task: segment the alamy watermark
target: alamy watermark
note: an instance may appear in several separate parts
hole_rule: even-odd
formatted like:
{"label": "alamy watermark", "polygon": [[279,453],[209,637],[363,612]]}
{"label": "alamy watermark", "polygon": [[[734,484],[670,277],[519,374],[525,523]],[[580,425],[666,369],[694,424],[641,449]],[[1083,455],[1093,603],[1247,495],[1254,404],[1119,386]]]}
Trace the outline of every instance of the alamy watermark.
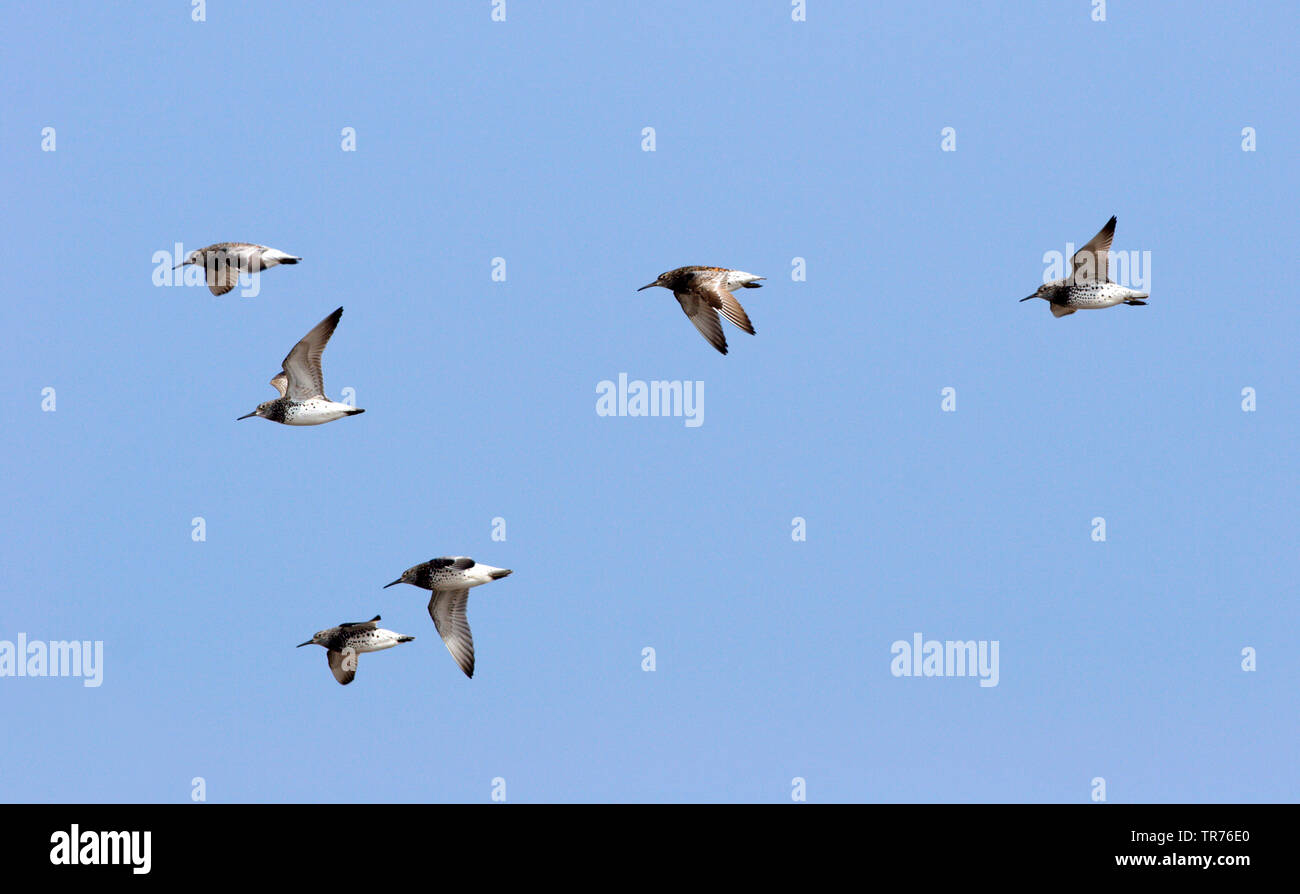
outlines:
{"label": "alamy watermark", "polygon": [[[1151,283],[1151,252],[1134,250],[1122,251],[1108,250],[1105,257],[1107,278],[1114,283],[1134,290],[1149,291]],[[1079,263],[1071,269],[1074,256],[1078,249],[1072,242],[1067,242],[1065,252],[1050,250],[1044,253],[1042,260],[1045,266],[1043,276],[1044,284],[1071,278],[1094,279],[1099,267],[1099,254],[1095,256],[1091,251],[1079,259]]]}
{"label": "alamy watermark", "polygon": [[93,688],[102,685],[103,667],[103,641],[28,641],[25,633],[19,633],[16,641],[0,640],[0,677],[82,677],[84,687]]}
{"label": "alamy watermark", "polygon": [[105,831],[81,830],[78,824],[72,824],[68,831],[56,831],[50,837],[50,863],[56,865],[127,865],[132,867],[133,874],[142,875],[151,872],[151,831]]}
{"label": "alamy watermark", "polygon": [[953,641],[923,640],[921,632],[915,632],[911,641],[896,640],[891,647],[892,661],[889,669],[894,677],[917,676],[978,676],[980,687],[996,687],[999,681],[999,641]]}
{"label": "alamy watermark", "polygon": [[619,416],[683,417],[686,427],[699,427],[703,422],[703,381],[679,380],[629,380],[627,373],[619,373],[617,382],[605,379],[596,384],[596,414],[605,417]]}

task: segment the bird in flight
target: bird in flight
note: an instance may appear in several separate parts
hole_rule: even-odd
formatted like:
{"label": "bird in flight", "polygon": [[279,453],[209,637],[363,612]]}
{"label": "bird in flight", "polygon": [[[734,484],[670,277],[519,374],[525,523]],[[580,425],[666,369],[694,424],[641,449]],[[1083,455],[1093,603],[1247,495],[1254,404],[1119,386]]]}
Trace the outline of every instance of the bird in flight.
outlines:
{"label": "bird in flight", "polygon": [[433,591],[428,604],[428,611],[449,652],[466,675],[472,678],[475,664],[473,640],[466,613],[469,589],[510,575],[513,571],[485,565],[465,556],[436,558],[409,568],[396,580],[388,584],[384,588],[404,583]]}
{"label": "bird in flight", "polygon": [[1150,293],[1132,290],[1108,281],[1108,256],[1117,220],[1113,215],[1105,226],[1073,256],[1071,276],[1041,285],[1035,293],[1019,300],[1023,302],[1037,297],[1047,300],[1054,316],[1059,317],[1071,314],[1080,309],[1095,309],[1124,304],[1139,306],[1145,305]]}
{"label": "bird in flight", "polygon": [[297,264],[302,258],[269,247],[255,244],[236,242],[216,243],[194,251],[172,269],[190,265],[205,267],[207,285],[214,296],[222,296],[236,287],[240,273],[258,273],[273,266]]}
{"label": "bird in flight", "polygon": [[329,667],[338,682],[343,685],[349,684],[355,677],[360,653],[379,651],[392,648],[401,643],[412,641],[414,637],[377,627],[381,617],[377,615],[368,622],[344,623],[334,627],[319,631],[308,641],[301,643],[298,647],[314,644],[326,647]]}
{"label": "bird in flight", "polygon": [[718,267],[686,266],[663,273],[653,282],[642,287],[637,292],[657,286],[671,290],[688,318],[709,343],[724,355],[729,351],[719,318],[719,312],[740,329],[752,335],[756,332],[744,309],[732,293],[738,288],[760,288],[763,277],[741,271]]}
{"label": "bird in flight", "polygon": [[343,417],[363,413],[363,409],[330,400],[324,394],[321,360],[323,351],[343,313],[341,306],[316,326],[296,344],[282,362],[282,371],[271,378],[270,383],[280,394],[279,398],[260,403],[254,411],[238,418],[240,420],[256,416],[287,425],[317,425]]}

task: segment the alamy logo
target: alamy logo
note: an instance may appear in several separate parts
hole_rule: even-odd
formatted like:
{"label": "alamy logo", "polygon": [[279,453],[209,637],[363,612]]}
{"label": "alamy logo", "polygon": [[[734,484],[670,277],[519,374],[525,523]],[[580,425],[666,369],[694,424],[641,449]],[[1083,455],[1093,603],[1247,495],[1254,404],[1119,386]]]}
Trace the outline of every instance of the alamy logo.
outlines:
{"label": "alamy logo", "polygon": [[77,824],[72,824],[70,831],[59,831],[52,834],[49,841],[53,844],[50,853],[50,862],[54,865],[131,865],[133,874],[148,874],[151,869],[151,832],[86,831],[82,832]]}
{"label": "alamy logo", "polygon": [[892,660],[890,670],[895,677],[914,676],[978,676],[980,687],[996,687],[999,681],[999,641],[924,641],[921,632],[915,632],[911,642],[900,640],[891,645]]}
{"label": "alamy logo", "polygon": [[[1136,290],[1149,290],[1151,282],[1151,252],[1134,250],[1124,251],[1107,250],[1105,257],[1107,278],[1113,283]],[[1073,242],[1067,242],[1065,252],[1050,250],[1044,253],[1042,260],[1045,266],[1043,276],[1044,284],[1062,280],[1068,277],[1095,279],[1100,271],[1102,257],[1098,254],[1094,256],[1091,252],[1079,259],[1078,266],[1071,267],[1077,249]]]}
{"label": "alamy logo", "polygon": [[28,641],[25,633],[19,633],[16,642],[0,639],[0,677],[37,677],[50,676],[83,677],[83,687],[94,688],[102,684],[103,660],[103,641]]}
{"label": "alamy logo", "polygon": [[661,380],[657,381],[629,380],[626,373],[619,373],[617,382],[602,379],[596,386],[596,412],[598,416],[669,416],[684,417],[685,427],[699,427],[703,421],[703,395],[704,385],[702,381]]}

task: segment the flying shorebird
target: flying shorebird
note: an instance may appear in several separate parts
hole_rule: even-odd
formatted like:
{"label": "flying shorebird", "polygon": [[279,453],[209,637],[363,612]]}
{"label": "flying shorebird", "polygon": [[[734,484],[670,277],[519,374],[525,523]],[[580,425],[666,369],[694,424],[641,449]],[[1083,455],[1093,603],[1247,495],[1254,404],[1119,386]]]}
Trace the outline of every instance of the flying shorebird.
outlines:
{"label": "flying shorebird", "polygon": [[636,290],[641,291],[657,285],[671,290],[686,314],[698,331],[722,354],[727,354],[727,344],[718,315],[719,311],[742,330],[752,335],[755,331],[745,311],[732,293],[737,288],[760,288],[759,280],[766,278],[741,271],[717,267],[685,266],[662,274],[653,282]]}
{"label": "flying shorebird", "polygon": [[373,652],[392,648],[401,643],[412,641],[414,637],[378,627],[377,622],[382,619],[377,615],[368,622],[346,623],[317,632],[312,638],[297,647],[315,644],[326,647],[329,666],[334,676],[340,684],[347,685],[353,680],[357,671],[359,654],[365,652]]}
{"label": "flying shorebird", "polygon": [[204,266],[206,273],[206,283],[214,296],[223,295],[235,288],[241,273],[258,273],[273,266],[297,264],[302,258],[265,246],[238,242],[227,242],[214,244],[194,251],[172,269],[188,265]]}
{"label": "flying shorebird", "polygon": [[280,397],[260,404],[254,411],[238,418],[240,420],[256,416],[288,425],[317,425],[343,417],[361,413],[365,410],[329,400],[324,394],[321,360],[323,351],[344,311],[341,306],[316,326],[296,344],[282,362],[283,371],[272,378],[269,383],[280,393]]}
{"label": "flying shorebird", "polygon": [[436,558],[409,568],[397,579],[383,588],[405,583],[433,591],[428,604],[428,610],[449,652],[466,675],[472,678],[475,664],[472,636],[466,614],[469,589],[510,575],[513,571],[476,563],[472,558],[459,556]]}
{"label": "flying shorebird", "polygon": [[1150,293],[1132,290],[1108,281],[1108,255],[1117,219],[1113,215],[1105,226],[1073,256],[1071,275],[1067,278],[1046,283],[1040,286],[1034,294],[1019,300],[1023,302],[1036,297],[1047,299],[1053,316],[1060,317],[1071,314],[1080,309],[1104,308],[1122,304],[1144,306]]}

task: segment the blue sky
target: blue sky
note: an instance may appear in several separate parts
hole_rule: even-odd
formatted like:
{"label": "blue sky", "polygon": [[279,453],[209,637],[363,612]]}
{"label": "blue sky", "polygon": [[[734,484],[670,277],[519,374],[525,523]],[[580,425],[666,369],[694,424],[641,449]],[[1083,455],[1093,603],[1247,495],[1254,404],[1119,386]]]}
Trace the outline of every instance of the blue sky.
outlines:
{"label": "blue sky", "polygon": [[[477,2],[393,6],[210,2],[200,23],[185,3],[29,5],[5,11],[2,140],[6,416],[0,528],[0,639],[103,641],[103,685],[66,678],[0,678],[0,801],[188,801],[198,776],[210,801],[487,801],[499,776],[511,801],[790,801],[796,776],[812,801],[1089,801],[1100,776],[1110,802],[1297,800],[1297,631],[1296,302],[1281,274],[1297,243],[1297,18],[1286,3],[1111,3],[1098,23],[1088,2],[809,3],[805,23],[772,2],[508,3],[504,23]],[[1043,302],[1016,303],[1042,281],[1045,254],[1085,242],[1114,213],[1116,250],[1149,253],[1151,304],[1052,318]],[[309,429],[236,418],[274,394],[266,383],[293,342],[340,304],[346,312],[323,358],[327,393],[352,388],[365,414]],[[416,561],[461,553],[515,573],[470,595],[477,675],[466,680],[438,640],[419,589],[382,586]],[[711,350],[664,290],[633,290],[683,264],[724,265],[767,276],[765,289],[741,293],[758,335],[727,328],[729,356]],[[256,297],[154,285],[154,254],[226,240],[265,243],[305,259],[262,275]],[[617,377],[704,382],[704,421],[597,416],[596,387]],[[999,681],[891,675],[892,643],[925,639],[999,642]],[[338,687],[319,648],[293,648],[319,628],[377,615],[416,642],[362,659],[355,683]]]}

